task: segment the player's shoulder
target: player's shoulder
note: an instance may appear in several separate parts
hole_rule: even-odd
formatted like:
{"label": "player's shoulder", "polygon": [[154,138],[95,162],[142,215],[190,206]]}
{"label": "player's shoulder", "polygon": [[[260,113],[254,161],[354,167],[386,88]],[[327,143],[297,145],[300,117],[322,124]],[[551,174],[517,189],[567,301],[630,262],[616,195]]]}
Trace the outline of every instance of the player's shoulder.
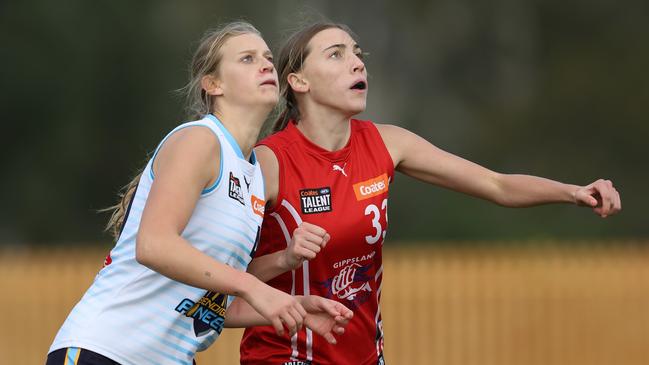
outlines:
{"label": "player's shoulder", "polygon": [[213,151],[219,149],[220,143],[219,139],[214,131],[211,130],[208,126],[194,123],[185,123],[176,128],[168,134],[168,135],[161,143],[161,148],[170,149],[184,149],[206,151]]}
{"label": "player's shoulder", "polygon": [[385,123],[378,123],[371,120],[366,120],[352,119],[351,121],[353,129],[362,132],[369,133],[367,132],[373,133],[377,132],[382,133],[385,131],[389,133],[401,128],[393,124]]}
{"label": "player's shoulder", "polygon": [[375,128],[375,124],[374,122],[370,120],[352,119],[350,120],[352,128],[358,130],[362,130]]}
{"label": "player's shoulder", "polygon": [[261,139],[256,145],[257,147],[261,146],[265,146],[271,149],[276,153],[282,150],[288,149],[297,143],[298,139],[294,132],[291,128],[287,127],[280,131],[275,132]]}
{"label": "player's shoulder", "polygon": [[391,124],[377,123],[373,121],[369,120],[362,120],[352,119],[352,127],[355,132],[359,135],[364,136],[364,138],[368,138],[373,139],[379,138],[385,141],[386,137],[388,138],[393,135],[398,135],[403,129],[395,125]]}

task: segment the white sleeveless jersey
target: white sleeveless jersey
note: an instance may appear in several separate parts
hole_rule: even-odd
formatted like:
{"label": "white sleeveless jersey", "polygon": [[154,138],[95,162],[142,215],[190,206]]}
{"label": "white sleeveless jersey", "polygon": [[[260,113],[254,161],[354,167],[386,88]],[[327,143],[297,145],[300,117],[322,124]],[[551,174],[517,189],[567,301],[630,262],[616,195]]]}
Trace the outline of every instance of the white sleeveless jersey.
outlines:
{"label": "white sleeveless jersey", "polygon": [[[105,267],[98,273],[92,285],[72,311],[59,331],[49,351],[67,347],[79,347],[99,353],[123,364],[192,364],[195,352],[204,350],[214,342],[222,330],[226,306],[234,299],[225,295],[190,286],[170,279],[138,263],[135,258],[135,242],[142,214],[154,177],[152,165],[155,154],[144,170],[119,239],[107,258]],[[250,162],[246,160],[233,137],[214,116],[208,115],[204,119],[184,124],[174,129],[161,143],[173,133],[183,128],[198,126],[207,127],[218,137],[221,149],[220,174],[214,185],[203,191],[182,235],[190,244],[215,259],[239,270],[246,270],[258,243],[264,207],[264,187],[260,167],[253,154]]]}

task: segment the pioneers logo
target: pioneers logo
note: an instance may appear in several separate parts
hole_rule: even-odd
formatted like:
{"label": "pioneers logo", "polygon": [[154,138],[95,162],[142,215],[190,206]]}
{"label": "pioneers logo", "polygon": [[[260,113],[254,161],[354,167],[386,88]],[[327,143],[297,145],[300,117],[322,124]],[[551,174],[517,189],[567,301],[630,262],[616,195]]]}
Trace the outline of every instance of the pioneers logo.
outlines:
{"label": "pioneers logo", "polygon": [[301,190],[299,191],[301,208],[303,214],[310,214],[327,212],[332,211],[331,198],[331,189],[328,187],[323,187],[319,188],[313,188]]}
{"label": "pioneers logo", "polygon": [[254,213],[263,218],[264,217],[265,207],[265,201],[256,197],[255,195],[251,195],[251,205]]}
{"label": "pioneers logo", "polygon": [[229,197],[237,201],[243,205],[245,205],[244,200],[244,199],[241,188],[240,180],[236,177],[234,176],[232,172],[230,172],[229,175],[229,194],[228,192]]}
{"label": "pioneers logo", "polygon": [[354,184],[353,187],[357,200],[362,200],[370,198],[384,193],[388,191],[388,178],[386,173],[371,179]]}
{"label": "pioneers logo", "polygon": [[208,291],[197,303],[187,298],[183,299],[177,306],[175,310],[189,318],[193,318],[193,326],[195,335],[198,337],[205,335],[211,330],[215,330],[219,335],[223,328],[228,296],[224,294]]}

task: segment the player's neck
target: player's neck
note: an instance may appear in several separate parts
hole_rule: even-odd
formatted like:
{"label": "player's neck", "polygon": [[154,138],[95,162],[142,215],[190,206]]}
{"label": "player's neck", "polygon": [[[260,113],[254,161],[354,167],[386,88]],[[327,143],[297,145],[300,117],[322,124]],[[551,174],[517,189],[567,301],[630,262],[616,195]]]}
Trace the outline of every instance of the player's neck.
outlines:
{"label": "player's neck", "polygon": [[301,131],[303,135],[315,144],[328,151],[336,151],[341,149],[348,143],[351,133],[350,116],[334,112],[330,110],[310,110],[305,113],[297,124],[297,128]]}
{"label": "player's neck", "polygon": [[217,111],[212,112],[221,122],[234,138],[240,148],[245,159],[249,159],[254,145],[257,141],[261,128],[269,112],[268,108],[247,108],[230,106],[228,107],[222,107]]}

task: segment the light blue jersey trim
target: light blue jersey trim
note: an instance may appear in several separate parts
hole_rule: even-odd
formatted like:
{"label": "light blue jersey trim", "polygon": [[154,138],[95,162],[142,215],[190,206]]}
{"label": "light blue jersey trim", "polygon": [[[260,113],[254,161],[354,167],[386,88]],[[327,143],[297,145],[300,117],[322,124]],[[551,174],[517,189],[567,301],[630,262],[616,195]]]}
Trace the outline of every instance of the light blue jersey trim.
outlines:
{"label": "light blue jersey trim", "polygon": [[[262,192],[264,192],[264,199],[266,199],[265,194],[265,182],[264,175],[262,172],[260,175],[262,183]],[[253,151],[253,155],[255,155],[255,165],[260,165],[257,163],[256,156],[254,153],[254,149]],[[260,167],[259,167],[260,169],[262,168]]]}
{"label": "light blue jersey trim", "polygon": [[245,158],[242,152],[240,147],[234,138],[231,134],[216,117],[212,114],[207,114],[206,117],[211,120],[214,124],[218,126],[234,150],[238,157],[245,160]]}
{"label": "light blue jersey trim", "polygon": [[[220,155],[222,157],[222,147],[218,135],[207,126],[194,124],[192,125],[188,125],[177,129],[173,131],[165,137],[156,149],[151,159],[150,176],[153,181],[155,178],[154,170],[153,168],[155,159],[158,153],[162,146],[171,135],[183,129],[191,127],[204,127],[210,129],[215,136],[219,142]],[[211,192],[217,188],[221,179],[222,175],[223,159],[220,157],[219,160],[219,175],[216,180],[214,184],[202,190],[201,195],[203,195]],[[233,138],[221,124],[217,124],[226,134],[227,139]],[[241,150],[237,149],[238,154],[242,156]],[[233,141],[228,141],[231,143]]]}
{"label": "light blue jersey trim", "polygon": [[205,189],[201,192],[202,195],[210,193],[218,187],[221,180],[221,178],[223,174],[223,148],[219,139],[219,151],[220,149],[219,156],[219,174],[214,184],[211,186]]}
{"label": "light blue jersey trim", "polygon": [[80,350],[79,348],[73,347],[69,347],[66,352],[66,358],[65,365],[74,365],[77,363],[76,359],[78,355],[77,354]]}

